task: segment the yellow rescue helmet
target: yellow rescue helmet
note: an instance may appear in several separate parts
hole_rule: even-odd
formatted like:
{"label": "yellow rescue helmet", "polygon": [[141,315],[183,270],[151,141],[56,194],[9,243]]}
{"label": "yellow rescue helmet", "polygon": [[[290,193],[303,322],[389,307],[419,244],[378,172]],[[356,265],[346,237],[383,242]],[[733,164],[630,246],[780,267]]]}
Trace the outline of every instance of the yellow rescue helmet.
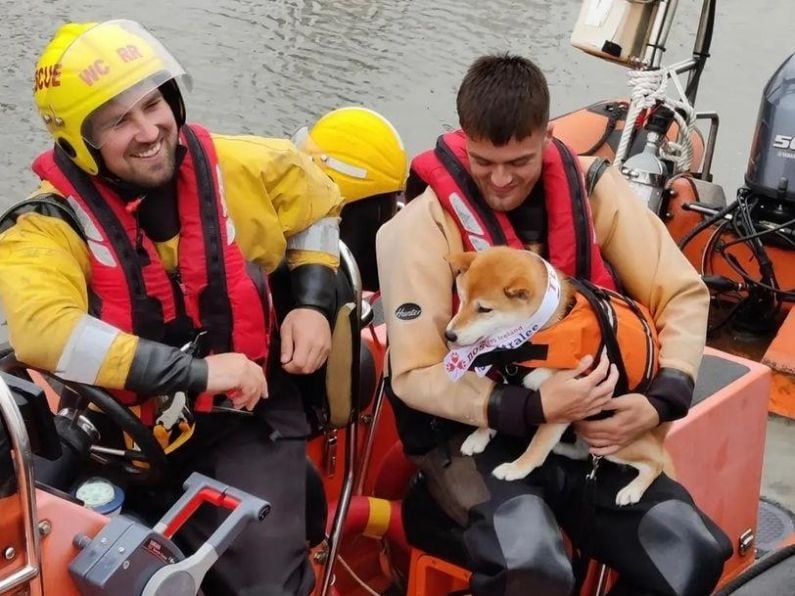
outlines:
{"label": "yellow rescue helmet", "polygon": [[112,20],[100,23],[71,23],[61,26],[42,54],[36,66],[34,84],[34,99],[39,113],[55,141],[80,168],[92,175],[99,173],[99,165],[88,146],[99,149],[105,140],[108,127],[103,125],[103,130],[92,130],[89,117],[100,107],[111,101],[120,102],[119,118],[134,105],[153,90],[183,75],[190,84],[184,70],[168,50],[138,23],[128,20]]}
{"label": "yellow rescue helmet", "polygon": [[344,107],[332,111],[320,118],[311,129],[303,128],[293,138],[297,146],[311,155],[316,162],[338,186],[346,203],[377,195],[404,190],[408,169],[408,160],[400,135],[387,119],[375,111],[360,107]]}

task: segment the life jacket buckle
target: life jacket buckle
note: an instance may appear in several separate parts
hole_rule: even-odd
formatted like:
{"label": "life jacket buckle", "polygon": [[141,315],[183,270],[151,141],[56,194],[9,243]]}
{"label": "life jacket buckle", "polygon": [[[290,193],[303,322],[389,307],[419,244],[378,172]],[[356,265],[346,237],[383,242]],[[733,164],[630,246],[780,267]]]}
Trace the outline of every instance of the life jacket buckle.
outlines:
{"label": "life jacket buckle", "polygon": [[594,482],[596,478],[597,471],[600,466],[603,456],[592,456],[592,468],[586,477],[587,481]]}
{"label": "life jacket buckle", "polygon": [[157,397],[157,414],[153,431],[154,436],[166,454],[170,453],[185,443],[192,435],[195,428],[194,417],[189,407],[187,398],[184,392],[177,392],[172,395]]}
{"label": "life jacket buckle", "polygon": [[336,472],[338,438],[336,429],[325,432],[325,437],[323,457],[323,466],[326,473],[327,477],[332,478],[335,476]]}

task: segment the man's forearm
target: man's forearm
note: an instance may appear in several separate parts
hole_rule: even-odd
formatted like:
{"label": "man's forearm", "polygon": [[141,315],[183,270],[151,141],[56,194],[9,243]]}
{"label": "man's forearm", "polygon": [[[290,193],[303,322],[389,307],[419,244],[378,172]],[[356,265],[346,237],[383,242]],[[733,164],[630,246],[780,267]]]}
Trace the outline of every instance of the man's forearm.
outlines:
{"label": "man's forearm", "polygon": [[156,342],[143,339],[139,339],[124,388],[142,396],[164,395],[180,391],[200,393],[206,389],[208,374],[206,362],[183,352],[176,348]]}

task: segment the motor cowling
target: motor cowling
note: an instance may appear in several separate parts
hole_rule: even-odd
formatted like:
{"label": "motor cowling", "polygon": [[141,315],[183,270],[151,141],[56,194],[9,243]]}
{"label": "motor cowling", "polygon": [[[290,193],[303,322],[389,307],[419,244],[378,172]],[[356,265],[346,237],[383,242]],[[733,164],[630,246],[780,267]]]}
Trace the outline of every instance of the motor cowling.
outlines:
{"label": "motor cowling", "polygon": [[795,54],[791,54],[781,65],[768,82],[764,90],[758,116],[757,123],[745,178],[748,189],[756,196],[771,199],[777,202],[795,202]]}

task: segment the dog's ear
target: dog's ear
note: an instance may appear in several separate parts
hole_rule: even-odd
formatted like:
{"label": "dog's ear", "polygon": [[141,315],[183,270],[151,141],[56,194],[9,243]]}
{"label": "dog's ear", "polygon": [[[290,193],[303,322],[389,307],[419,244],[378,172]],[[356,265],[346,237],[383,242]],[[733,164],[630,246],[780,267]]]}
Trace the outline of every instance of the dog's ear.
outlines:
{"label": "dog's ear", "polygon": [[453,270],[457,275],[466,272],[477,255],[477,253],[473,251],[466,252],[452,253],[447,256],[446,259],[450,264]]}
{"label": "dog's ear", "polygon": [[528,300],[530,296],[530,292],[529,285],[526,279],[518,278],[513,280],[503,288],[504,295],[510,299]]}

